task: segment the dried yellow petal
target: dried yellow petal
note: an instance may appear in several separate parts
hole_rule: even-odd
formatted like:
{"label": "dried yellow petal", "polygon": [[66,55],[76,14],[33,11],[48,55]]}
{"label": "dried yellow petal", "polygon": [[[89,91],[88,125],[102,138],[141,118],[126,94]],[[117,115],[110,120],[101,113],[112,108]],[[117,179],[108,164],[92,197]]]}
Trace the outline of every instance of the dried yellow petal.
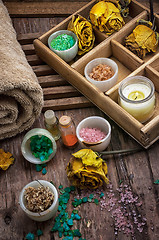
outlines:
{"label": "dried yellow petal", "polygon": [[7,170],[10,165],[13,164],[14,160],[14,159],[11,153],[9,152],[5,153],[3,149],[0,149],[0,168],[3,170]]}
{"label": "dried yellow petal", "polygon": [[92,188],[94,189],[103,185],[103,181],[107,183],[109,182],[108,178],[106,177],[107,173],[107,165],[102,158],[101,158],[94,152],[90,149],[82,149],[75,153],[74,153],[69,162],[67,166],[67,176],[74,186],[82,188]]}
{"label": "dried yellow petal", "polygon": [[125,23],[120,13],[120,10],[111,2],[99,1],[101,2],[99,2],[93,6],[90,12],[90,19],[93,25],[95,26],[102,32],[104,31],[109,35],[116,31],[119,31],[121,28]]}
{"label": "dried yellow petal", "polygon": [[143,24],[138,24],[140,25],[137,25],[131,34],[125,39],[125,43],[128,48],[138,56],[142,58],[149,52],[156,52],[156,51],[158,44],[157,34],[149,27]]}
{"label": "dried yellow petal", "polygon": [[127,17],[129,13],[129,5],[131,2],[131,0],[121,0],[123,1],[119,0],[103,0],[101,1],[109,2],[113,3],[120,11],[120,13],[121,13],[123,17]]}
{"label": "dried yellow petal", "polygon": [[77,35],[78,41],[78,46],[79,50],[78,51],[78,55],[81,55],[91,50],[92,49],[94,44],[95,38],[93,31],[92,24],[83,17],[77,14],[78,15],[74,15],[69,23],[67,28],[68,30],[73,32]]}
{"label": "dried yellow petal", "polygon": [[90,149],[81,149],[83,150],[79,150],[77,153],[71,154],[76,158],[80,158],[82,159],[82,163],[87,166],[89,166],[100,167],[102,164],[103,160],[97,156],[97,154]]}

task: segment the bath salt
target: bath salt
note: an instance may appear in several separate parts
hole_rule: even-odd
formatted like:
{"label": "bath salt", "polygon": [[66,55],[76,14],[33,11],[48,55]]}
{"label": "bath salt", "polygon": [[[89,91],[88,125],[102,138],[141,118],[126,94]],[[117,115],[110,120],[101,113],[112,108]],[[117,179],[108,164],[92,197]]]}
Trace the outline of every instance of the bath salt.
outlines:
{"label": "bath salt", "polygon": [[75,40],[74,39],[71,35],[66,34],[62,34],[58,36],[51,41],[51,47],[56,50],[61,51],[67,50],[71,48],[75,44]]}
{"label": "bath salt", "polygon": [[96,128],[82,128],[79,132],[80,137],[83,138],[84,141],[87,142],[96,142],[100,141],[106,137],[106,133],[102,132],[100,129]]}
{"label": "bath salt", "polygon": [[92,69],[92,71],[89,76],[93,79],[97,81],[103,81],[107,80],[113,76],[114,74],[114,72],[112,68],[110,68],[112,67],[105,64],[100,64],[98,65]]}

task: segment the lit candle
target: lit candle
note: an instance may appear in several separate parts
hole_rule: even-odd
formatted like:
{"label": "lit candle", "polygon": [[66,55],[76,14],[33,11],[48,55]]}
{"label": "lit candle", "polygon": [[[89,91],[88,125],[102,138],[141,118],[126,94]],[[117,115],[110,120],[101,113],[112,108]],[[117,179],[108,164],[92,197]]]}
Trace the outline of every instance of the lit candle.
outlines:
{"label": "lit candle", "polygon": [[135,118],[142,123],[148,120],[152,115],[154,111],[155,103],[154,84],[148,78],[141,76],[132,76],[134,77],[129,77],[123,80],[120,85],[119,90],[119,105],[132,115]]}

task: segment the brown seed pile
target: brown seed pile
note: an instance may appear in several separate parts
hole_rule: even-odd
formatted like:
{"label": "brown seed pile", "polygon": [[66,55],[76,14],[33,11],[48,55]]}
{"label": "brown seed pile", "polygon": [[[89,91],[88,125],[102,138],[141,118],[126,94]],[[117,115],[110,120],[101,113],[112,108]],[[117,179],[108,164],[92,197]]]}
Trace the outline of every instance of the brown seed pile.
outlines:
{"label": "brown seed pile", "polygon": [[33,212],[42,212],[49,208],[53,202],[54,200],[54,194],[50,191],[48,187],[46,187],[40,186],[42,187],[38,187],[37,189],[33,187],[29,187],[25,189],[25,192],[26,208],[29,210]]}
{"label": "brown seed pile", "polygon": [[102,81],[107,80],[113,76],[114,74],[114,72],[111,67],[105,64],[100,64],[98,65],[92,69],[92,71],[89,75],[89,77],[97,81]]}

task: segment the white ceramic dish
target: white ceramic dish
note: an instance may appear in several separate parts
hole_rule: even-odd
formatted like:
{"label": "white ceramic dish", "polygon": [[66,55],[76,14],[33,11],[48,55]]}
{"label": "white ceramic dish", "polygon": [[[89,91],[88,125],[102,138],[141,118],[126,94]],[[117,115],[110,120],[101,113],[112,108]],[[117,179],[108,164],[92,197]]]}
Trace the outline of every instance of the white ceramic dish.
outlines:
{"label": "white ceramic dish", "polygon": [[[20,194],[19,201],[19,203],[22,209],[26,214],[27,216],[33,220],[38,221],[44,221],[48,220],[53,217],[56,213],[58,209],[59,202],[58,201],[58,193],[54,185],[47,181],[43,180],[39,180],[37,181],[33,181],[26,185],[22,190]],[[37,188],[41,185],[45,187],[49,187],[49,189],[54,195],[54,200],[51,206],[46,210],[40,213],[31,212],[31,211],[27,209],[25,205],[26,205],[24,194],[25,196],[25,189],[29,187],[32,187]]]}
{"label": "white ceramic dish", "polygon": [[[84,73],[87,80],[93,84],[100,90],[103,92],[107,91],[108,90],[115,85],[118,79],[118,67],[116,63],[112,60],[108,58],[96,58],[91,61],[85,66]],[[99,65],[100,64],[105,64],[109,66],[113,69],[114,73],[114,75],[110,78],[107,80],[101,81],[97,81],[88,76],[91,73],[93,68]]]}
{"label": "white ceramic dish", "polygon": [[[50,35],[50,37],[48,39],[48,45],[50,49],[60,57],[67,62],[69,62],[74,59],[77,54],[78,50],[78,39],[76,35],[71,31],[65,30],[60,30],[58,31],[57,31]],[[51,41],[58,36],[62,34],[65,34],[70,35],[74,38],[75,42],[75,43],[70,49],[62,51],[56,50],[51,46]]]}
{"label": "white ceramic dish", "polygon": [[[26,133],[26,135],[25,135],[21,145],[21,150],[23,155],[25,159],[32,163],[37,164],[41,164],[45,163],[49,161],[55,156],[57,147],[56,143],[53,137],[50,132],[45,129],[39,128],[35,128]],[[51,154],[47,160],[43,161],[42,161],[38,158],[37,158],[33,155],[31,150],[30,147],[30,138],[36,135],[43,135],[49,138],[52,142],[53,149],[53,153]]]}
{"label": "white ceramic dish", "polygon": [[[78,125],[76,129],[76,134],[79,142],[82,148],[89,148],[93,150],[94,151],[100,152],[106,149],[110,142],[111,138],[111,127],[108,121],[105,119],[101,117],[97,116],[93,116],[86,118],[81,121]],[[101,130],[102,132],[106,133],[106,137],[100,141],[95,143],[87,143],[80,137],[79,133],[82,128],[87,128],[85,127],[92,128],[97,128]]]}

